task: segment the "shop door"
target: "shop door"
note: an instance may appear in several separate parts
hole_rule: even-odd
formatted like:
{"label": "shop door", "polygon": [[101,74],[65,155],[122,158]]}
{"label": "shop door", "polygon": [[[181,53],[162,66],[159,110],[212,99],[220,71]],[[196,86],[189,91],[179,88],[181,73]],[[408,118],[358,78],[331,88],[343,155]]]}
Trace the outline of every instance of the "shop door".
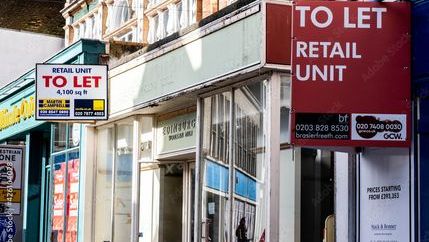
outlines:
{"label": "shop door", "polygon": [[183,208],[182,208],[184,197],[183,192],[184,167],[183,163],[171,163],[167,164],[159,164],[156,168],[141,169],[140,178],[140,211],[139,216],[140,220],[139,229],[139,242],[177,242],[182,241],[182,231],[183,217]]}
{"label": "shop door", "polygon": [[145,167],[141,168],[140,177],[140,187],[139,238],[138,242],[182,242],[180,241],[192,242],[193,240],[195,184],[195,162],[178,162],[176,163],[160,164],[155,167]]}

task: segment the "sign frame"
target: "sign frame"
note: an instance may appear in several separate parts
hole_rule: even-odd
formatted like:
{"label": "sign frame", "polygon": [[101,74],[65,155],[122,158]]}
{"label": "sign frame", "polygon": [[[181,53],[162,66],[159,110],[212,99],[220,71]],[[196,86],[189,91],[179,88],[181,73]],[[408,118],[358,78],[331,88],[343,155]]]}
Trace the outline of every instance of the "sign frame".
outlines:
{"label": "sign frame", "polygon": [[[411,53],[410,32],[411,8],[409,3],[401,2],[386,3],[370,2],[352,2],[298,1],[292,5],[292,29],[291,54],[292,58],[291,93],[291,143],[298,146],[313,147],[410,147],[412,131],[411,96]],[[347,126],[348,137],[340,139],[332,138],[343,126]],[[359,11],[364,8],[371,10],[365,14],[366,20],[360,20]],[[314,115],[303,123],[297,123],[298,116]],[[297,125],[308,124],[306,132],[297,132]],[[360,119],[360,127],[368,126],[372,128],[360,128],[354,125],[359,121],[351,119],[363,115]],[[371,12],[373,8],[379,11],[384,7],[385,12]],[[324,124],[322,134],[318,124]],[[382,36],[374,41],[374,34]],[[314,122],[310,124],[311,119],[325,122]],[[336,115],[337,119],[325,116]],[[359,28],[359,23],[367,26]],[[330,127],[326,132],[325,126]],[[388,86],[387,91],[382,91]],[[397,26],[400,20],[401,25]],[[382,48],[378,47],[383,43]],[[355,138],[359,134],[360,138]]]}
{"label": "sign frame", "polygon": [[[39,121],[43,121],[62,122],[62,121],[69,122],[69,121],[85,123],[89,123],[97,121],[107,121],[109,117],[109,105],[110,107],[109,98],[109,90],[110,86],[109,77],[109,66],[106,64],[78,64],[74,63],[70,64],[66,64],[44,63],[36,63],[35,74],[35,112],[34,116],[35,120]],[[38,66],[66,66],[75,67],[80,66],[87,67],[96,66],[105,67],[106,86],[105,103],[105,115],[101,118],[99,118],[92,116],[89,118],[77,118],[73,116],[75,118],[51,118],[53,117],[41,118],[39,115],[39,108],[38,81],[42,81],[38,79]],[[69,111],[74,113],[75,109]],[[73,97],[70,101],[76,100]]]}

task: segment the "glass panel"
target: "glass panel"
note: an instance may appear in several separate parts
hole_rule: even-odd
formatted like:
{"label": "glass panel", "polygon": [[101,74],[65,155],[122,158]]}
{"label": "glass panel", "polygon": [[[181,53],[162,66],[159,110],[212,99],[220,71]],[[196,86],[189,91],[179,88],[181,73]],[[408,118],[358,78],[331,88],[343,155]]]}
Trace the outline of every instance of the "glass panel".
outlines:
{"label": "glass panel", "polygon": [[182,163],[166,164],[162,164],[158,167],[141,163],[140,184],[140,218],[145,218],[140,220],[139,229],[140,233],[139,242],[166,241],[182,241],[182,233],[183,215],[182,211],[183,199],[183,177],[184,173]]}
{"label": "glass panel", "polygon": [[234,118],[235,124],[234,147],[234,174],[235,178],[234,191],[234,202],[233,225],[235,232],[234,241],[240,242],[249,241],[259,241],[265,239],[266,209],[266,192],[267,188],[265,171],[267,162],[266,153],[266,149],[267,133],[265,129],[267,127],[266,102],[266,82],[259,82],[253,84],[244,86],[234,92]]}
{"label": "glass panel", "polygon": [[66,200],[67,206],[67,223],[66,238],[66,242],[76,242],[78,233],[78,216],[79,194],[79,165],[80,161],[79,156],[79,152],[72,152],[68,154],[67,181],[67,202]]}
{"label": "glass panel", "polygon": [[133,133],[133,125],[132,120],[128,122],[120,123],[117,126],[116,135],[117,133],[116,142],[115,177],[114,192],[114,213],[113,242],[131,241],[131,207],[132,185],[132,169],[133,159],[132,155]]}
{"label": "glass panel", "polygon": [[280,103],[280,114],[281,118],[280,125],[280,142],[281,144],[286,143],[290,143],[289,125],[290,107],[290,77],[284,76],[282,76],[281,81],[281,88],[280,92],[281,96]]}
{"label": "glass panel", "polygon": [[182,219],[183,189],[183,166],[180,162],[175,164],[169,164],[161,165],[160,194],[160,223],[162,226],[160,241],[182,241],[182,225],[183,217]]}
{"label": "glass panel", "polygon": [[152,158],[152,153],[153,133],[153,118],[151,117],[142,117],[141,119],[141,123],[140,144],[140,161],[149,161],[149,162],[153,161]]}
{"label": "glass panel", "polygon": [[231,94],[227,92],[210,97],[204,99],[203,148],[203,155],[206,157],[203,163],[204,167],[203,175],[204,183],[202,190],[203,201],[202,205],[203,241],[208,241],[219,242],[228,241],[230,235],[228,230],[229,226],[229,212],[230,202],[228,198],[229,184],[229,171],[230,157],[229,150],[230,144],[229,139],[230,116]]}
{"label": "glass panel", "polygon": [[67,124],[65,123],[54,123],[53,126],[54,139],[53,144],[53,152],[56,152],[64,150],[66,147],[66,134]]}
{"label": "glass panel", "polygon": [[68,141],[68,146],[69,148],[73,148],[79,146],[80,142],[80,136],[81,128],[81,124],[75,123],[71,124],[68,124],[68,134],[69,132]]}
{"label": "glass panel", "polygon": [[160,169],[149,167],[142,163],[141,165],[140,180],[140,191],[139,218],[140,216],[139,225],[139,242],[146,242],[159,241],[159,234],[156,228],[159,223],[159,187]]}
{"label": "glass panel", "polygon": [[60,155],[52,157],[54,163],[53,178],[53,205],[52,220],[51,241],[56,242],[60,242],[64,241],[63,239],[65,216],[64,217],[65,202],[64,204],[65,199],[66,175],[66,169],[65,154]]}
{"label": "glass panel", "polygon": [[111,229],[112,191],[112,172],[114,141],[114,135],[113,128],[106,128],[104,129],[99,129],[97,136],[97,151],[95,187],[95,196],[94,237],[96,242],[111,241]]}

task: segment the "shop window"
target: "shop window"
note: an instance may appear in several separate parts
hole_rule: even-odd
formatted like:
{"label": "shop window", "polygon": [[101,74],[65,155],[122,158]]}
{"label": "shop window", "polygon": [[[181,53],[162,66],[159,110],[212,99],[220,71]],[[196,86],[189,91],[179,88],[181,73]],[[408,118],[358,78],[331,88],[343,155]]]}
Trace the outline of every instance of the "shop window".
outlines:
{"label": "shop window", "polygon": [[81,125],[76,123],[74,124],[68,124],[68,146],[69,148],[73,148],[79,146],[80,142],[81,132]]}
{"label": "shop window", "polygon": [[140,154],[139,161],[144,162],[153,162],[153,136],[154,138],[153,131],[153,118],[151,117],[143,117],[142,116],[140,124],[141,122],[140,142]]}
{"label": "shop window", "polygon": [[[133,119],[129,119],[121,121],[110,127],[106,127],[97,129],[97,151],[95,181],[95,195],[94,232],[94,241],[98,242],[109,241],[119,242],[131,240],[131,226],[132,216],[131,212],[132,202],[132,179],[133,155]],[[105,228],[112,228],[113,224],[113,230]]]}
{"label": "shop window", "polygon": [[81,124],[73,123],[54,123],[52,126],[52,132],[54,137],[53,138],[52,153],[55,153],[63,151],[67,149],[78,147],[79,147],[80,143],[81,133]]}
{"label": "shop window", "polygon": [[111,228],[112,196],[113,164],[114,156],[113,158],[114,150],[114,130],[112,126],[108,128],[98,129],[97,134],[97,146],[95,180],[95,200],[94,205],[96,203],[94,215],[94,242],[110,241],[111,230],[105,228]]}
{"label": "shop window", "polygon": [[71,151],[52,156],[53,164],[53,184],[52,213],[51,241],[62,242],[77,242],[78,230],[78,220],[79,198],[79,173],[80,155],[78,150]]}
{"label": "shop window", "polygon": [[53,152],[58,152],[66,149],[67,141],[67,124],[65,123],[54,123],[53,126],[54,141],[53,142]]}
{"label": "shop window", "polygon": [[234,91],[234,118],[235,122],[234,149],[234,202],[239,205],[234,211],[235,216],[233,218],[234,237],[233,241],[252,241],[259,241],[264,238],[266,220],[266,188],[265,177],[266,158],[265,151],[267,138],[266,137],[267,131],[265,130],[267,121],[266,110],[266,82],[258,82],[241,87]]}
{"label": "shop window", "polygon": [[[241,87],[230,92],[218,94],[204,99],[203,122],[203,177],[204,183],[202,189],[202,241],[259,241],[265,238],[266,212],[266,158],[265,151],[267,138],[265,137],[266,133],[266,82],[258,82]],[[231,141],[231,129],[234,135]]]}
{"label": "shop window", "polygon": [[131,207],[132,185],[132,169],[133,159],[132,155],[133,135],[133,124],[131,121],[118,124],[116,127],[116,152],[114,170],[114,178],[113,217],[113,241],[117,242],[122,241],[131,241]]}

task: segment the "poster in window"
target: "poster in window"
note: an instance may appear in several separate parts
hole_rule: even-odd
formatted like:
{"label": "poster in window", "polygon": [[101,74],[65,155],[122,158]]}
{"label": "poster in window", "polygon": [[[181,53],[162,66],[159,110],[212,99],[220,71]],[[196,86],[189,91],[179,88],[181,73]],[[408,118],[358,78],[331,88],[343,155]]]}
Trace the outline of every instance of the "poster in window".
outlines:
{"label": "poster in window", "polygon": [[55,164],[54,177],[53,207],[52,230],[52,239],[59,242],[62,241],[63,236],[64,218],[64,201],[65,181],[65,177],[66,163]]}

